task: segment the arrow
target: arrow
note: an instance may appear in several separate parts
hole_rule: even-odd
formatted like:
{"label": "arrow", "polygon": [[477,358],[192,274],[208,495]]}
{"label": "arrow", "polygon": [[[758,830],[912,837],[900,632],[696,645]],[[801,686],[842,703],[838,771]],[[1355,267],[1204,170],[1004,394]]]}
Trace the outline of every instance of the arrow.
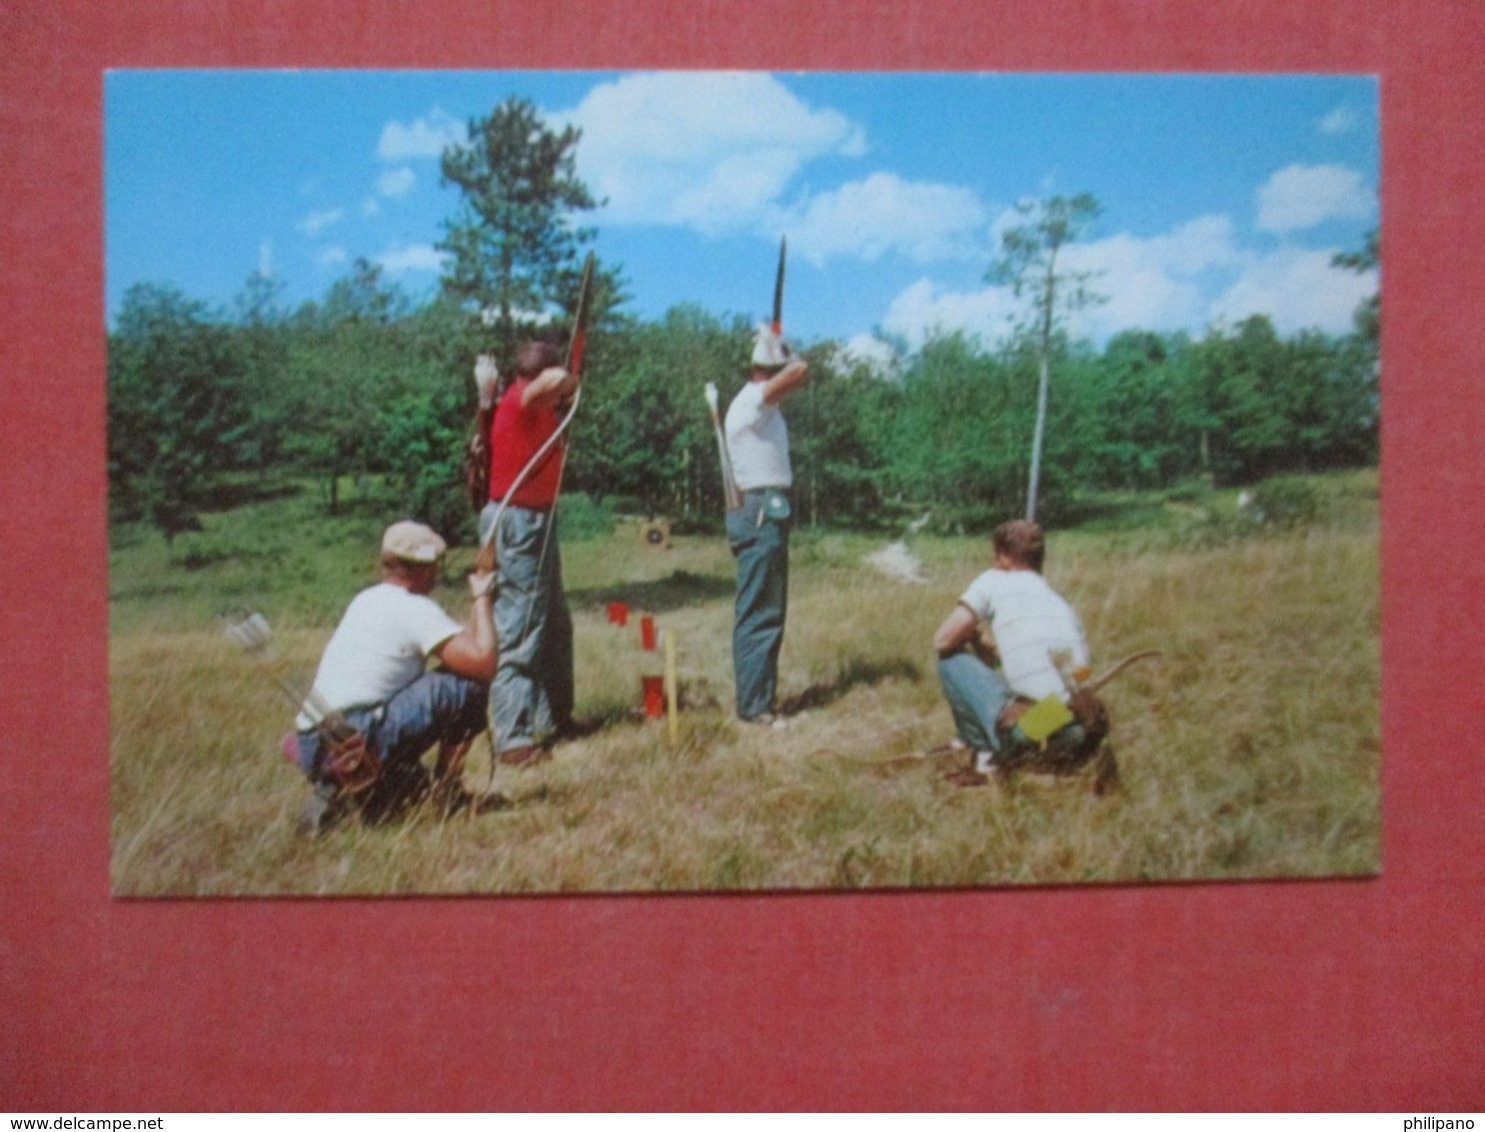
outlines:
{"label": "arrow", "polygon": [[772,331],[775,336],[779,335],[782,331],[783,298],[785,285],[787,238],[781,236],[781,242],[774,295],[772,321]]}

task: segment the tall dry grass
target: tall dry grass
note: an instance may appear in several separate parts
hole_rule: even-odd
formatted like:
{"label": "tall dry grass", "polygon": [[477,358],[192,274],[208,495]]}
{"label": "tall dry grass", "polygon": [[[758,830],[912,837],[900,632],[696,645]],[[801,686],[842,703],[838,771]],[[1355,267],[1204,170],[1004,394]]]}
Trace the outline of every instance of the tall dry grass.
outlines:
{"label": "tall dry grass", "polygon": [[[962,790],[943,781],[952,756],[892,762],[951,738],[929,643],[934,629],[987,556],[980,539],[914,539],[927,584],[894,582],[865,562],[883,540],[839,535],[796,537],[780,696],[792,709],[787,731],[742,727],[731,718],[731,560],[720,539],[678,539],[669,551],[645,549],[627,528],[608,541],[564,546],[567,579],[576,614],[578,714],[591,730],[534,770],[489,769],[487,747],[476,746],[465,781],[503,796],[500,807],[443,818],[428,809],[382,825],[347,824],[314,841],[296,838],[292,827],[308,787],[275,749],[291,713],[279,692],[202,617],[126,617],[112,639],[113,885],[120,895],[487,893],[955,886],[1366,874],[1379,862],[1378,569],[1375,525],[1357,523],[1203,545],[1128,537],[1053,536],[1047,575],[1081,610],[1099,663],[1152,647],[1164,655],[1131,668],[1106,690],[1123,784],[1115,794],[1095,796],[1086,777]],[[641,651],[637,628],[607,624],[604,603],[627,598],[636,616],[650,611],[677,642],[683,703],[674,747],[663,722],[639,718],[639,674],[659,670],[659,655]],[[290,618],[279,630],[284,657],[311,671],[330,626]]]}

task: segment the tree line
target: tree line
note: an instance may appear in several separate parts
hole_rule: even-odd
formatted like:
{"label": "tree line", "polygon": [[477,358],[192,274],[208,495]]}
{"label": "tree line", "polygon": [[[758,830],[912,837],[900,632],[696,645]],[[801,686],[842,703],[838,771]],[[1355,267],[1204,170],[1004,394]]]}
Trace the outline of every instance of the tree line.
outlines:
{"label": "tree line", "polygon": [[[565,342],[580,261],[596,235],[578,221],[595,203],[573,171],[579,131],[550,132],[529,103],[513,98],[469,126],[467,142],[446,151],[442,171],[463,202],[444,226],[445,275],[432,299],[414,303],[367,260],[360,261],[319,300],[286,310],[274,279],[251,274],[230,310],[214,310],[169,285],[141,284],[129,289],[108,339],[108,460],[113,518],[149,521],[171,538],[223,501],[224,484],[310,479],[323,485],[324,505],[334,511],[348,477],[383,495],[388,508],[419,516],[458,539],[473,536],[473,513],[462,493],[462,457],[474,410],[473,358],[491,350],[508,366],[519,340],[534,335]],[[1098,210],[1094,197],[1039,201],[986,272],[1027,291],[1026,324],[993,349],[965,333],[935,335],[916,350],[900,345],[888,370],[852,357],[835,341],[807,345],[812,381],[789,404],[797,515],[804,524],[889,528],[926,513],[940,529],[980,530],[1029,507],[1053,523],[1093,492],[1167,488],[1195,478],[1217,485],[1249,483],[1274,474],[1367,465],[1377,460],[1377,299],[1362,304],[1350,334],[1280,336],[1264,315],[1196,336],[1125,330],[1099,348],[1071,337],[1060,314],[1097,300],[1096,280],[1057,272],[1057,253]],[[581,409],[572,426],[565,486],[616,507],[699,527],[720,526],[723,504],[717,454],[701,390],[713,381],[727,398],[744,382],[753,326],[747,319],[680,305],[653,322],[629,315],[621,266],[600,261]],[[1376,236],[1336,262],[1360,272],[1377,267]]]}

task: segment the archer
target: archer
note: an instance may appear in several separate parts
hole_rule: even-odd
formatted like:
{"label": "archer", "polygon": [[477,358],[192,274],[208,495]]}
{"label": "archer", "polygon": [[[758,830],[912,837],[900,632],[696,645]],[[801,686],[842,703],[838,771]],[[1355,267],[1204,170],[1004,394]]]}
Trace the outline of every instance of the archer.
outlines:
{"label": "archer", "polygon": [[753,349],[750,380],[734,398],[725,416],[726,445],[737,487],[741,492],[741,506],[727,514],[726,524],[730,548],[737,561],[737,591],[733,640],[736,711],[741,722],[778,725],[773,704],[787,608],[788,546],[792,510],[789,497],[792,481],[787,425],[778,404],[807,380],[808,367],[774,328],[762,328]]}
{"label": "archer", "polygon": [[494,549],[499,588],[494,614],[501,652],[489,699],[491,737],[496,760],[511,766],[527,766],[550,757],[550,743],[571,725],[574,700],[573,625],[563,586],[560,553],[553,536],[566,440],[560,437],[579,387],[579,373],[562,365],[556,346],[533,340],[519,350],[513,379],[496,397],[499,375],[491,355],[480,355],[474,370],[482,401],[495,404],[489,431],[490,468],[488,498],[479,516],[480,544]]}

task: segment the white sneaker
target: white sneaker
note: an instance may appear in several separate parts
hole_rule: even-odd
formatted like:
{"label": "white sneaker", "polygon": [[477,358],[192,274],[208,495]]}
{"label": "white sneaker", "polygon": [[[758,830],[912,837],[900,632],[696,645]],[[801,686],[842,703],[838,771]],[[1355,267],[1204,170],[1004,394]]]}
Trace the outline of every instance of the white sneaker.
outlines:
{"label": "white sneaker", "polygon": [[977,773],[988,775],[995,773],[996,769],[994,765],[994,751],[976,751],[974,758],[974,768]]}
{"label": "white sneaker", "polygon": [[743,723],[756,726],[768,726],[775,730],[784,730],[788,728],[788,723],[786,719],[777,716],[770,712],[765,712],[756,716],[739,719]]}

